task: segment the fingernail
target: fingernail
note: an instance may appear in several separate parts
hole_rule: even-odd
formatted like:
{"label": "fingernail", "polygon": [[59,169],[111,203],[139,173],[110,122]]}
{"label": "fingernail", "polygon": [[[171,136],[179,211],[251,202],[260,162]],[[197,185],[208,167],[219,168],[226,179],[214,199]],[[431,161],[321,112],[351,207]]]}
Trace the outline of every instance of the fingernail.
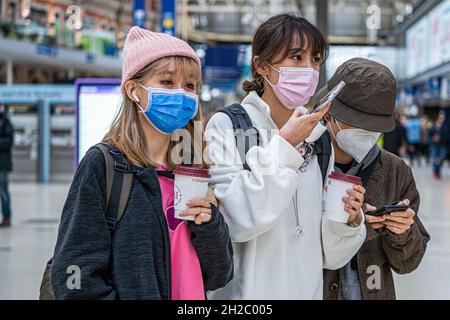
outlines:
{"label": "fingernail", "polygon": [[185,202],[187,203],[185,204],[189,206],[191,203],[190,199],[189,201]]}

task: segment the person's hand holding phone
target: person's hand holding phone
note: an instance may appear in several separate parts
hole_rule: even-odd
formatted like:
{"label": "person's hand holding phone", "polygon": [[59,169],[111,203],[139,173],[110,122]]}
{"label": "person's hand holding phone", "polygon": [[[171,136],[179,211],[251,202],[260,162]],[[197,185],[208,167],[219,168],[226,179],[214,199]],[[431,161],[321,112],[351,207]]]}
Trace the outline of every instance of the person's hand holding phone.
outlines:
{"label": "person's hand holding phone", "polygon": [[[385,219],[383,223],[386,227],[389,230],[393,233],[399,235],[404,233],[411,228],[414,223],[414,218],[416,214],[413,209],[409,208],[405,211],[392,212],[389,214],[382,215]],[[410,204],[409,198],[399,202],[398,205],[404,205],[409,206]]]}
{"label": "person's hand holding phone", "polygon": [[[380,216],[376,216],[365,214],[366,220],[373,229],[379,229],[385,227],[390,231],[395,234],[399,235],[404,233],[411,228],[414,223],[414,218],[416,214],[413,209],[409,208],[405,211],[395,211],[388,214],[384,214]],[[377,210],[377,208],[369,204],[366,204],[366,208],[368,212]],[[404,205],[409,206],[410,202],[409,198],[399,202],[398,205]]]}
{"label": "person's hand holding phone", "polygon": [[298,146],[301,143],[309,136],[318,123],[328,111],[330,104],[328,104],[325,108],[315,113],[307,115],[303,114],[300,110],[296,109],[292,115],[286,123],[280,130],[279,135],[288,142],[294,147]]}
{"label": "person's hand holding phone", "polygon": [[[365,217],[367,222],[374,230],[382,228],[385,226],[383,223],[385,219],[384,215],[379,216],[375,216],[366,214]],[[372,211],[376,211],[377,209],[376,207],[366,203],[365,205],[366,207],[366,211],[370,212]]]}

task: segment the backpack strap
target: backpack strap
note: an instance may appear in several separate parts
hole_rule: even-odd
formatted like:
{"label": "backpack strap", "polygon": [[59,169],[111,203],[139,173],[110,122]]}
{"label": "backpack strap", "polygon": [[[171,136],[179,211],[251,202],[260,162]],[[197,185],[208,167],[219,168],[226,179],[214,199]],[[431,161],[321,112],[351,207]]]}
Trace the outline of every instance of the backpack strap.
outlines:
{"label": "backpack strap", "polygon": [[133,181],[135,170],[128,162],[121,152],[109,145],[101,143],[94,146],[101,150],[105,159],[106,173],[106,210],[105,217],[111,234],[114,232],[116,225],[122,217],[128,201]]}
{"label": "backpack strap", "polygon": [[[132,165],[131,166],[122,154],[111,146],[103,143],[99,143],[90,148],[95,148],[100,149],[105,159],[106,175],[106,203],[107,209],[105,215],[111,237],[112,238],[117,222],[120,221],[126,207],[131,190],[134,174],[136,171]],[[39,300],[55,300],[53,291],[51,287],[51,274],[52,258],[47,263],[41,283]]]}
{"label": "backpack strap", "polygon": [[[259,139],[260,139],[258,130],[254,127],[245,109],[239,104],[234,104],[217,111],[227,114],[231,120],[233,125],[233,130],[235,131],[236,143],[245,170],[251,171],[248,165],[245,161],[245,155],[252,146],[259,145]],[[323,184],[325,182],[332,151],[331,144],[331,137],[328,131],[325,131],[324,133],[314,145],[313,149],[318,158],[318,162],[321,170]],[[242,148],[242,140],[244,140],[244,148]],[[250,139],[252,135],[254,138]]]}
{"label": "backpack strap", "polygon": [[235,133],[236,145],[239,153],[245,170],[252,171],[248,165],[245,160],[245,156],[249,149],[254,146],[259,144],[259,139],[260,139],[258,130],[254,127],[246,111],[241,104],[234,104],[217,111],[227,114],[231,121],[233,125],[233,129]]}
{"label": "backpack strap", "polygon": [[327,129],[313,146],[314,154],[316,153],[322,176],[323,185],[325,184],[328,168],[332,152],[331,143],[331,137]]}

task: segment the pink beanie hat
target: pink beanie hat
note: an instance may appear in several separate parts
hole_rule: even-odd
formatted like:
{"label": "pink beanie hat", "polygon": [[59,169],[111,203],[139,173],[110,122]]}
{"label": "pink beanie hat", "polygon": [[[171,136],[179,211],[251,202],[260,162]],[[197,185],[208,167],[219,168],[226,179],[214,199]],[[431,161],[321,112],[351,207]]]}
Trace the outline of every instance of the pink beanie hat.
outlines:
{"label": "pink beanie hat", "polygon": [[192,48],[184,41],[170,35],[163,33],[152,32],[135,26],[130,29],[130,30],[125,41],[124,48],[124,57],[122,69],[122,86],[128,80],[145,67],[156,60],[166,57],[173,56],[182,56],[191,58],[197,62],[200,67],[200,59]]}

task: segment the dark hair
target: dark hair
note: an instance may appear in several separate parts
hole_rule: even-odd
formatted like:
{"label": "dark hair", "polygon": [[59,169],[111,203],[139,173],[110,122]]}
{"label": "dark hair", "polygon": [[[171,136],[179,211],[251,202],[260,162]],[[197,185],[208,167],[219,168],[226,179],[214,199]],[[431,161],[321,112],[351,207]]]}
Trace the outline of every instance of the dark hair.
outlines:
{"label": "dark hair", "polygon": [[252,62],[251,67],[253,80],[243,82],[243,89],[248,92],[255,91],[261,96],[264,91],[264,85],[262,76],[257,73],[255,65],[253,61],[254,57],[259,56],[259,64],[272,63],[274,58],[283,50],[285,50],[280,61],[284,60],[289,54],[288,48],[297,36],[300,43],[300,47],[304,47],[306,40],[313,55],[321,55],[322,59],[321,64],[325,61],[328,54],[329,47],[328,42],[318,28],[313,25],[305,19],[299,16],[292,14],[280,14],[270,18],[257,29],[252,42]]}

